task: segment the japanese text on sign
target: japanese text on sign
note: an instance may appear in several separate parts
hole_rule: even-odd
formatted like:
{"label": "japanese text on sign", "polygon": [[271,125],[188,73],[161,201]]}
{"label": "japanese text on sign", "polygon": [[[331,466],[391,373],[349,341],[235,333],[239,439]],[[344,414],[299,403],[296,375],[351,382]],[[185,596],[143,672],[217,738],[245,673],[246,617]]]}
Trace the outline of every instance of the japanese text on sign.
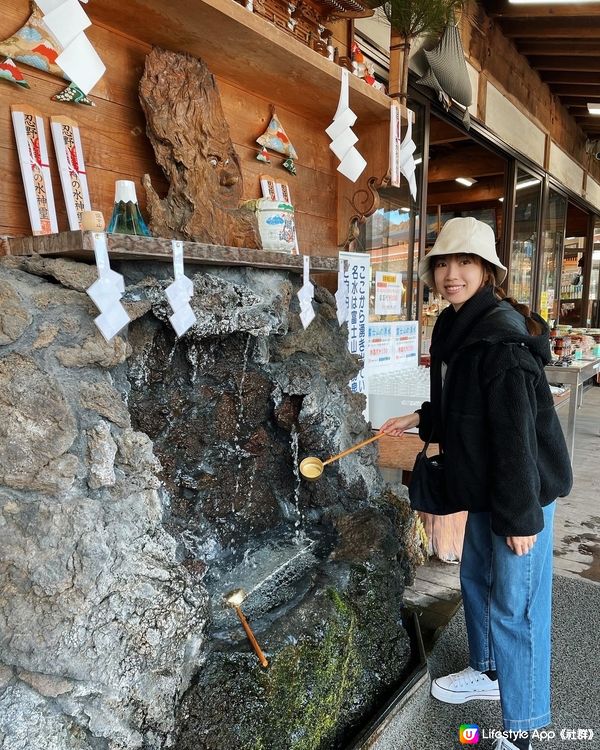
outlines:
{"label": "japanese text on sign", "polygon": [[369,323],[368,328],[368,334],[367,353],[365,363],[365,368],[369,373],[376,372],[407,369],[418,365],[418,321],[401,321],[390,323]]}
{"label": "japanese text on sign", "polygon": [[375,315],[400,315],[402,308],[402,275],[398,273],[376,271],[375,293]]}
{"label": "japanese text on sign", "polygon": [[[357,355],[364,363],[367,346],[367,330],[369,311],[370,256],[360,253],[353,253],[341,252],[339,258],[341,272],[340,277],[342,282],[348,315],[347,319],[348,327],[348,348],[350,352]],[[365,392],[366,388],[362,371],[358,376],[351,380],[349,385],[353,392]]]}

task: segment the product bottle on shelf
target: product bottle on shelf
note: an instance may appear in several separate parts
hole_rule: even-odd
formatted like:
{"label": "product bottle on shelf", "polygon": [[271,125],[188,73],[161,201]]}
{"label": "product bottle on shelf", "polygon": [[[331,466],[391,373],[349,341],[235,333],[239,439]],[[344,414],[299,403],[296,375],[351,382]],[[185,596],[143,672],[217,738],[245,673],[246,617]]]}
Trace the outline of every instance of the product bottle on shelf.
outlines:
{"label": "product bottle on shelf", "polygon": [[152,236],[142,216],[137,200],[134,181],[122,180],[117,180],[115,184],[115,202],[112,216],[108,228],[108,233],[118,233],[131,235]]}

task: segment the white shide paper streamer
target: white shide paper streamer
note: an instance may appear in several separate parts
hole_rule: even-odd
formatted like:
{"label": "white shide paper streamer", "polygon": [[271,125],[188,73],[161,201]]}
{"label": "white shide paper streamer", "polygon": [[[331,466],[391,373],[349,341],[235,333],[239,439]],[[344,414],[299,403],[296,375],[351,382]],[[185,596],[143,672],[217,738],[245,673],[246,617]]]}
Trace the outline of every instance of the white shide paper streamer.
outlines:
{"label": "white shide paper streamer", "polygon": [[35,0],[44,15],[42,20],[60,44],[62,49],[56,59],[56,63],[76,86],[87,95],[107,69],[83,31],[91,25],[90,19],[81,7],[79,0]]}
{"label": "white shide paper streamer", "polygon": [[312,301],[314,297],[314,286],[310,280],[310,257],[305,255],[303,258],[303,285],[297,293],[300,303],[301,312],[299,317],[305,330],[315,318],[315,313],[312,305]]}
{"label": "white shide paper streamer", "polygon": [[340,161],[337,170],[354,183],[365,169],[367,162],[358,151],[355,145],[359,139],[351,129],[356,122],[357,116],[349,107],[349,71],[345,68],[341,68],[341,88],[338,106],[332,123],[325,131],[332,141],[329,147]]}
{"label": "white shide paper streamer", "polygon": [[184,273],[183,258],[183,243],[179,240],[172,240],[174,276],[175,280],[166,288],[166,296],[174,313],[168,318],[179,338],[197,321],[196,316],[190,304],[189,304],[194,292],[193,283]]}
{"label": "white shide paper streamer", "polygon": [[110,269],[106,233],[92,233],[97,268],[99,277],[86,291],[101,313],[94,321],[103,337],[108,342],[131,321],[120,301],[121,297],[125,290],[124,281],[122,275]]}
{"label": "white shide paper streamer", "polygon": [[412,125],[415,114],[410,110],[406,111],[408,123],[405,136],[400,145],[400,171],[406,178],[408,182],[411,195],[414,201],[416,200],[417,190],[415,173],[416,167],[413,154],[417,148],[412,138]]}

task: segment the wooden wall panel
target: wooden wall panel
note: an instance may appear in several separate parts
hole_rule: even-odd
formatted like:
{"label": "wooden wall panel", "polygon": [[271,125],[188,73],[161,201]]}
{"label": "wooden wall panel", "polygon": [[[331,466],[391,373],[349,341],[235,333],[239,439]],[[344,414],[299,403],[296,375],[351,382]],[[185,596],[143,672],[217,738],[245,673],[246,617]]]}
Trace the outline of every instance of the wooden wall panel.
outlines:
{"label": "wooden wall panel", "polygon": [[[141,182],[143,173],[150,173],[156,191],[163,194],[168,187],[160,169],[155,163],[153,151],[145,133],[145,120],[138,98],[138,84],[149,47],[114,30],[95,25],[86,31],[108,70],[91,94],[95,107],[75,106],[51,101],[51,97],[66,85],[64,81],[27,66],[20,66],[32,86],[28,91],[0,80],[0,156],[4,177],[0,184],[0,234],[31,234],[10,118],[10,104],[17,103],[34,107],[45,117],[58,218],[60,230],[68,228],[53,148],[50,142],[49,117],[53,115],[69,115],[79,122],[87,168],[92,206],[103,212],[107,222],[112,212],[115,179],[134,179],[140,204],[145,211],[145,197]],[[310,254],[333,255],[337,253],[338,225],[338,183],[337,162],[329,150],[329,140],[323,131],[329,122],[314,122],[297,114],[278,107],[278,114],[299,155],[296,178],[281,167],[282,158],[272,154],[272,165],[266,165],[256,160],[257,146],[254,140],[266,129],[270,116],[270,102],[248,93],[225,81],[218,80],[225,115],[242,166],[245,199],[260,197],[259,174],[265,173],[288,180],[297,214],[298,233],[302,251]],[[29,15],[29,0],[15,0],[0,14],[0,40],[8,37],[20,27]],[[335,24],[336,42],[343,36],[341,24]],[[356,190],[346,179],[342,189]]]}
{"label": "wooden wall panel", "polygon": [[[137,97],[137,85],[148,47],[102,29],[91,27],[88,34],[107,66],[107,73],[91,95],[96,107],[76,106],[52,101],[51,97],[67,85],[66,81],[25,65],[20,66],[30,84],[31,89],[23,89],[0,80],[0,151],[4,178],[0,184],[0,233],[31,234],[10,115],[10,104],[20,104],[34,108],[45,118],[46,130],[59,227],[66,230],[68,226],[49,128],[49,116],[64,115],[76,119],[80,126],[92,206],[103,212],[107,221],[110,217],[114,198],[114,183],[116,179],[134,179],[141,206],[145,210],[145,199],[140,176],[146,172],[150,173],[159,190],[164,190],[166,186],[160,170],[155,162],[150,144],[145,135],[145,121]],[[0,20],[0,38],[4,39],[14,33],[29,15],[29,3],[25,0],[16,0],[4,8]]]}

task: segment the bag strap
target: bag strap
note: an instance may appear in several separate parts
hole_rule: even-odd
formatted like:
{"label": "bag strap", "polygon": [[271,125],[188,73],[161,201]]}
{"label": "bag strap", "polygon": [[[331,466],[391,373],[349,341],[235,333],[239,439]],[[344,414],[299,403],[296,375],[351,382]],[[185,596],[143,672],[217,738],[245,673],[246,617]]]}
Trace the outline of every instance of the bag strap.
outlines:
{"label": "bag strap", "polygon": [[434,427],[432,425],[432,429],[429,437],[421,450],[418,455],[421,456],[426,457],[427,451],[432,439],[434,431]]}

